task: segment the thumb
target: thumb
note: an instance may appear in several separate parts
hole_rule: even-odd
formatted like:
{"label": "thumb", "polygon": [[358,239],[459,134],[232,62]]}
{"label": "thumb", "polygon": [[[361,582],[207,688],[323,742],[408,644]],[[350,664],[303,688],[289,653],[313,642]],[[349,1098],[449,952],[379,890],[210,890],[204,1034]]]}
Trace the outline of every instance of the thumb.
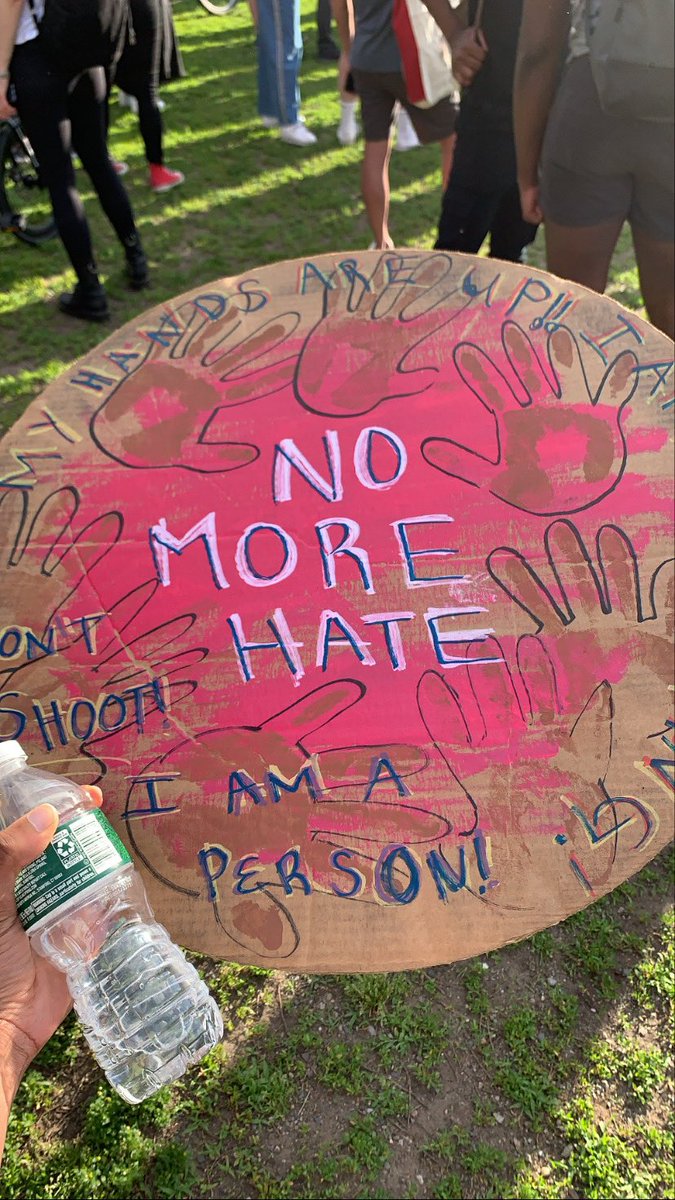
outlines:
{"label": "thumb", "polygon": [[18,873],[41,854],[49,844],[56,830],[59,818],[56,810],[51,804],[45,803],[37,807],[13,823],[0,833],[0,911],[14,905],[13,891]]}

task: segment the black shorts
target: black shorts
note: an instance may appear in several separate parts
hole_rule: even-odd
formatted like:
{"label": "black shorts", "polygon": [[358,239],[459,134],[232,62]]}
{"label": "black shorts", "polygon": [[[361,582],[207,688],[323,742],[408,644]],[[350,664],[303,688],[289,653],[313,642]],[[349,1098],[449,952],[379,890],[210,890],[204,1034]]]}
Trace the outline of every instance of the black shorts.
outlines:
{"label": "black shorts", "polygon": [[458,106],[449,98],[444,98],[431,108],[421,108],[408,101],[403,75],[399,72],[374,72],[355,69],[353,73],[357,92],[360,97],[364,137],[367,142],[385,141],[389,140],[396,102],[400,103],[407,111],[419,140],[423,145],[447,139],[454,133]]}

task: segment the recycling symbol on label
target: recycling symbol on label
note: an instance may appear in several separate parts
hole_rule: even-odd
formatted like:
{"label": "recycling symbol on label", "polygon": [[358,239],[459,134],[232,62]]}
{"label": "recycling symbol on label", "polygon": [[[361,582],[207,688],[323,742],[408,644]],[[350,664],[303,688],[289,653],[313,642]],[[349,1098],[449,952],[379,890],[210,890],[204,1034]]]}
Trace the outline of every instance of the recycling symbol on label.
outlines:
{"label": "recycling symbol on label", "polygon": [[52,844],[54,850],[64,866],[69,867],[83,860],[80,848],[71,834],[67,830],[61,833],[57,834]]}

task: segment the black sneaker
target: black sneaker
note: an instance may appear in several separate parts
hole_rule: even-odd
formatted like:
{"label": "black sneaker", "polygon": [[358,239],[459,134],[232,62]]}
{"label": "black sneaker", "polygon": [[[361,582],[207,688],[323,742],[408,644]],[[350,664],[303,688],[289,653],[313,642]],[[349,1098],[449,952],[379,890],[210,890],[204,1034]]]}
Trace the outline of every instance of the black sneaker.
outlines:
{"label": "black sneaker", "polygon": [[148,263],[144,252],[139,243],[139,245],[131,249],[126,249],[126,273],[129,287],[133,290],[138,291],[143,289],[149,285],[150,280]]}
{"label": "black sneaker", "polygon": [[72,317],[93,322],[102,322],[108,320],[110,316],[106,291],[100,283],[86,285],[78,282],[72,293],[65,293],[60,296],[58,306],[61,312]]}

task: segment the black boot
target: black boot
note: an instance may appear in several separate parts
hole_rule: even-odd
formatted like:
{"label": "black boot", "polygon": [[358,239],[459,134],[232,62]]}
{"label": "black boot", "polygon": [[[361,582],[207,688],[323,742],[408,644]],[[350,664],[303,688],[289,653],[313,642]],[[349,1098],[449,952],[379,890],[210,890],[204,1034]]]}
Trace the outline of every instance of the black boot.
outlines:
{"label": "black boot", "polygon": [[141,290],[148,286],[150,281],[148,263],[138,235],[136,235],[123,244],[126,258],[126,271],[128,283],[132,290]]}
{"label": "black boot", "polygon": [[67,315],[92,322],[102,322],[109,319],[110,313],[106,291],[97,279],[94,281],[78,282],[72,293],[65,293],[60,296],[58,303],[59,309]]}

